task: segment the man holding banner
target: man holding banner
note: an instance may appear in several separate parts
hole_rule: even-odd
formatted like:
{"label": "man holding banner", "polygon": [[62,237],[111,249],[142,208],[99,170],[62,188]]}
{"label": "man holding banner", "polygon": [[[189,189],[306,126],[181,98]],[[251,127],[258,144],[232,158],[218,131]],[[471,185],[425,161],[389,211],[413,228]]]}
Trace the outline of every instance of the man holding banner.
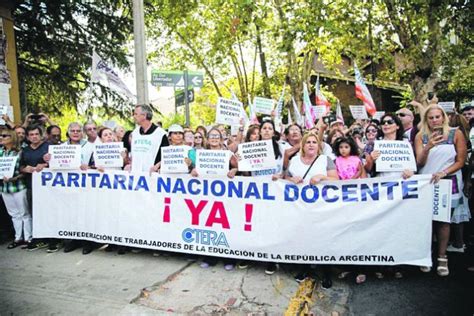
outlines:
{"label": "man holding banner", "polygon": [[153,112],[151,107],[147,105],[136,105],[133,116],[136,124],[138,125],[132,134],[131,159],[131,164],[125,168],[129,170],[141,172],[148,172],[161,161],[161,148],[169,145],[168,139],[165,131],[161,128],[151,122],[153,116]]}

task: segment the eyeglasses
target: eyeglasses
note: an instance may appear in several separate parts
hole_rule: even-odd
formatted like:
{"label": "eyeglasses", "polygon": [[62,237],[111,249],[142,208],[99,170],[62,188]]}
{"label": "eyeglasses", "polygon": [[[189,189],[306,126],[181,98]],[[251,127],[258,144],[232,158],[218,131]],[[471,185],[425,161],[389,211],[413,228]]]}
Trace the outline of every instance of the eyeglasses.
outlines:
{"label": "eyeglasses", "polygon": [[397,113],[397,116],[402,117],[408,116],[408,114],[402,113]]}
{"label": "eyeglasses", "polygon": [[202,139],[202,136],[198,135],[199,136],[194,136],[194,138],[201,139]]}
{"label": "eyeglasses", "polygon": [[87,128],[87,131],[90,131],[98,129],[95,127],[90,127],[92,128]]}
{"label": "eyeglasses", "polygon": [[0,134],[1,137],[6,138],[11,137],[11,135],[7,134],[2,134],[1,136]]}
{"label": "eyeglasses", "polygon": [[75,133],[80,133],[83,131],[79,130],[71,130],[68,132]]}
{"label": "eyeglasses", "polygon": [[377,133],[377,130],[375,129],[367,129],[367,131],[365,132],[370,133]]}
{"label": "eyeglasses", "polygon": [[388,119],[390,120],[386,120],[382,121],[382,123],[380,124],[385,125],[390,125],[395,124],[395,121],[392,119]]}
{"label": "eyeglasses", "polygon": [[208,137],[210,139],[220,139],[221,138],[220,135],[214,134],[209,134]]}

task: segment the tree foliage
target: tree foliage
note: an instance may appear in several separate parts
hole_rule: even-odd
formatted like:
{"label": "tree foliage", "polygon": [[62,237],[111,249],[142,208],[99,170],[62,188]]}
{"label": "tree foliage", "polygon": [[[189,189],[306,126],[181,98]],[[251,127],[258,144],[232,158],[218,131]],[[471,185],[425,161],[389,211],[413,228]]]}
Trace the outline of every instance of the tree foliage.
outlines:
{"label": "tree foliage", "polygon": [[[100,0],[96,1],[77,1],[61,0],[55,1],[24,0],[17,1],[13,12],[15,20],[15,30],[18,54],[18,64],[23,111],[42,111],[52,113],[60,111],[65,106],[77,107],[84,93],[90,85],[90,75],[88,71],[91,65],[92,48],[94,47],[99,54],[116,65],[124,68],[128,66],[125,44],[129,41],[132,30],[131,10],[129,1]],[[91,90],[95,97],[102,101],[110,112],[119,112],[128,106],[128,102],[115,93],[100,85],[98,90]]]}

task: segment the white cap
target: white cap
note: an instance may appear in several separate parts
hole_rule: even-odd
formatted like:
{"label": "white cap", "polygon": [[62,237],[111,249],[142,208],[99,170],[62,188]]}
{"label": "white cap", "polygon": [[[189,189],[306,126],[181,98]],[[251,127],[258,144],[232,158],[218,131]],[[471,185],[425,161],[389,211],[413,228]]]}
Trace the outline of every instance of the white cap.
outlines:
{"label": "white cap", "polygon": [[175,132],[180,133],[184,133],[184,131],[183,127],[177,124],[172,124],[168,129],[168,133]]}
{"label": "white cap", "polygon": [[330,123],[330,126],[335,125],[333,124],[339,123],[344,124],[344,122],[340,119],[336,119],[336,120]]}

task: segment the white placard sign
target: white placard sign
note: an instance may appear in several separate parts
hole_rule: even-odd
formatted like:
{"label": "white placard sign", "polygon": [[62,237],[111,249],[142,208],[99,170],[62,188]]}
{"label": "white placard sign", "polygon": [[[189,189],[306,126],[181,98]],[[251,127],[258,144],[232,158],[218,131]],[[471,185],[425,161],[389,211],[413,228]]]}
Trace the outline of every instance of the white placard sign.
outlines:
{"label": "white placard sign", "polygon": [[196,150],[196,170],[199,175],[219,175],[224,176],[228,174],[229,168],[229,161],[231,156],[231,152],[227,150]]}
{"label": "white placard sign", "polygon": [[381,118],[384,114],[385,116],[385,111],[376,111],[374,115],[373,114],[373,119],[375,119],[379,121],[380,121]]}
{"label": "white placard sign", "polygon": [[94,161],[96,167],[123,167],[123,160],[122,153],[124,150],[122,142],[112,142],[110,143],[105,143],[95,144],[94,155]]}
{"label": "white placard sign", "polygon": [[452,184],[452,180],[442,179],[438,183],[433,185],[433,220],[436,221],[451,223],[451,206]]}
{"label": "white placard sign", "polygon": [[323,105],[317,105],[312,107],[313,109],[314,114],[316,115],[316,119],[322,118],[326,113],[327,111],[327,107]]}
{"label": "white placard sign", "polygon": [[256,113],[260,113],[268,115],[271,115],[274,105],[274,101],[275,100],[261,97],[255,97],[254,100],[254,108]]}
{"label": "white placard sign", "polygon": [[407,170],[417,171],[416,162],[411,144],[405,141],[385,141],[387,140],[380,141],[376,140],[374,143],[374,150],[380,151],[380,155],[376,161],[376,172],[401,171]]}
{"label": "white placard sign", "polygon": [[0,180],[3,180],[4,177],[10,178],[13,177],[15,168],[18,158],[18,156],[15,156],[11,157],[0,157]]}
{"label": "white placard sign", "polygon": [[353,118],[356,119],[368,119],[368,117],[366,109],[364,105],[350,105],[350,110]]}
{"label": "white placard sign", "polygon": [[161,150],[162,158],[161,163],[160,172],[164,174],[179,173],[189,173],[189,167],[185,162],[185,158],[188,158],[188,154],[190,147],[188,146],[168,146],[166,147],[162,147]]}
{"label": "white placard sign", "polygon": [[238,154],[240,159],[238,163],[238,167],[239,171],[255,171],[273,168],[277,167],[272,142],[270,139],[265,141],[259,141],[246,143],[242,143],[238,145]]}
{"label": "white placard sign", "polygon": [[69,145],[65,144],[63,145],[54,145],[48,147],[48,152],[51,156],[49,163],[49,168],[61,170],[62,169],[79,169],[81,165],[81,145]]}
{"label": "white placard sign", "polygon": [[220,124],[233,125],[238,125],[240,122],[242,104],[240,101],[236,100],[227,99],[219,97],[218,102],[216,108],[216,123]]}
{"label": "white placard sign", "polygon": [[446,101],[448,102],[438,102],[438,106],[439,106],[447,113],[454,113],[455,106],[455,102],[451,101]]}

